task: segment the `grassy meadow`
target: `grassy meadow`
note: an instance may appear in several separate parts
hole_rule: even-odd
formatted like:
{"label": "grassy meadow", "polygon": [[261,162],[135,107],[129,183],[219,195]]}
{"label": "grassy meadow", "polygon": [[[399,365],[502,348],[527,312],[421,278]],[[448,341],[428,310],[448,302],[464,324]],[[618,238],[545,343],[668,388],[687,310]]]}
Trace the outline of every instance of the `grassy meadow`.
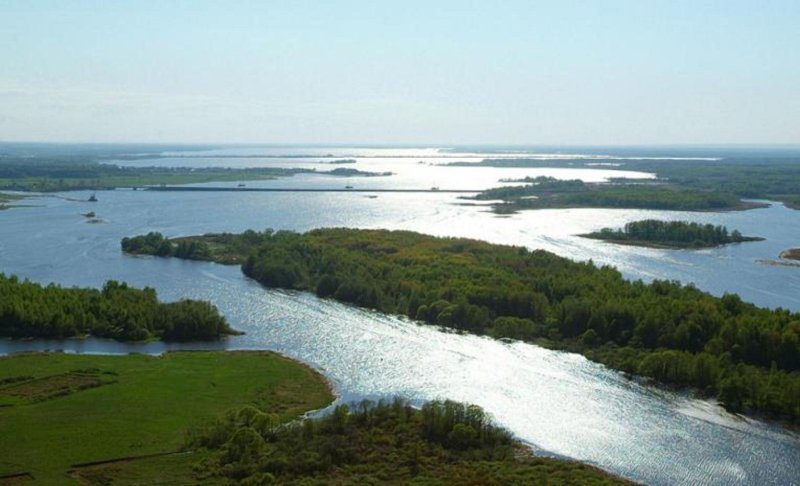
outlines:
{"label": "grassy meadow", "polygon": [[[0,357],[0,444],[0,484],[16,484],[25,478],[2,480],[1,477],[25,472],[39,484],[68,484],[78,476],[91,477],[91,468],[75,468],[74,465],[180,451],[184,446],[187,432],[222,415],[228,410],[251,405],[287,422],[307,411],[323,407],[332,401],[333,397],[324,379],[308,367],[270,352],[179,352],[156,356],[139,355],[111,356],[46,353],[24,354]],[[153,484],[161,475],[166,483],[193,482],[190,467],[204,455],[188,453],[122,462],[125,472],[120,477],[121,482]]]}

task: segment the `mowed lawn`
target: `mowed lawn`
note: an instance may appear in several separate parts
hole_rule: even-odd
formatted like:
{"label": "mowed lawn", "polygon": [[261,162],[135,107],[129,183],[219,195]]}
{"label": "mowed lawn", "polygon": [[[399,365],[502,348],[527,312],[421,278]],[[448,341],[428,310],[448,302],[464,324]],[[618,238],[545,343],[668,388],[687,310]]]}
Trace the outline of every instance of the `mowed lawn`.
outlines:
{"label": "mowed lawn", "polygon": [[333,397],[325,380],[310,368],[273,352],[186,352],[168,353],[160,357],[141,355],[111,356],[40,353],[0,357],[0,477],[23,472],[30,473],[37,482],[58,484],[71,481],[67,473],[71,465],[119,458],[180,450],[187,430],[221,415],[227,410],[245,405],[251,405],[289,420],[307,411],[323,407],[332,401]]}

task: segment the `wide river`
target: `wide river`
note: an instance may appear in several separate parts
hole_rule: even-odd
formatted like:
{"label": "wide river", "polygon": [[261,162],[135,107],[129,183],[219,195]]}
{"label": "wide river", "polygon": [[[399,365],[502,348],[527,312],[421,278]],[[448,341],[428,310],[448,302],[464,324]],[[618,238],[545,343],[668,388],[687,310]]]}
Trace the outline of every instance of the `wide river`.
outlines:
{"label": "wide river", "polygon": [[[342,400],[402,395],[417,401],[446,397],[480,405],[538,452],[586,461],[629,478],[651,484],[800,484],[800,436],[777,426],[730,415],[713,403],[643,385],[574,354],[551,351],[530,345],[448,333],[402,319],[349,307],[305,293],[268,290],[243,276],[238,268],[207,263],[121,255],[120,238],[155,230],[170,236],[264,228],[303,230],[329,226],[406,229],[439,235],[465,236],[544,249],[575,259],[615,265],[629,278],[681,280],[716,294],[735,292],[760,305],[800,310],[800,268],[763,265],[755,260],[776,258],[781,250],[798,245],[800,213],[777,205],[764,209],[719,214],[587,209],[531,211],[499,219],[481,207],[462,205],[454,194],[401,194],[325,193],[184,193],[119,190],[98,193],[99,203],[83,202],[89,193],[68,193],[25,200],[31,207],[0,211],[0,270],[44,283],[57,282],[64,285],[101,286],[108,278],[156,288],[163,299],[196,298],[212,300],[235,327],[248,333],[221,343],[201,345],[123,344],[101,340],[20,342],[0,340],[0,353],[47,349],[102,353],[159,352],[170,349],[211,347],[276,350],[315,366],[333,381]],[[610,170],[449,168],[430,165],[442,162],[435,151],[409,151],[394,159],[376,150],[366,153],[336,148],[344,156],[357,155],[357,163],[345,167],[396,172],[393,177],[344,179],[322,175],[306,175],[246,185],[269,187],[397,187],[475,189],[497,185],[498,179],[523,175],[600,180],[619,174]],[[574,236],[606,226],[615,226],[646,217],[714,222],[767,240],[704,251],[669,251],[615,246]],[[206,159],[167,159],[135,162],[139,165],[308,166],[330,170],[325,159],[215,159],[211,152]],[[80,213],[94,210],[104,223],[90,225]],[[335,149],[317,149],[324,155]]]}

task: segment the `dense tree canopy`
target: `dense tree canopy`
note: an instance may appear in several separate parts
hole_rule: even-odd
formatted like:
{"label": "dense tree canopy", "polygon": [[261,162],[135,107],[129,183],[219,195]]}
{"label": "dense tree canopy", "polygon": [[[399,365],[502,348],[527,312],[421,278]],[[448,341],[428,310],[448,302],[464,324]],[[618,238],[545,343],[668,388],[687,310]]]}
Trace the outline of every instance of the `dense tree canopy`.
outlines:
{"label": "dense tree canopy", "polygon": [[598,232],[582,235],[586,237],[624,243],[662,246],[682,248],[693,248],[712,247],[732,243],[763,240],[761,238],[744,236],[737,230],[729,232],[725,226],[679,221],[662,221],[649,219],[627,223],[623,229],[604,228]]}
{"label": "dense tree canopy", "polygon": [[389,313],[403,314],[424,322],[480,334],[531,341],[581,352],[616,368],[680,386],[692,386],[704,393],[718,396],[729,409],[757,411],[794,420],[800,419],[800,315],[788,311],[758,308],[729,293],[720,299],[678,282],[656,281],[649,284],[626,281],[616,269],[573,261],[545,252],[456,238],[439,238],[401,231],[326,229],[300,234],[284,231],[196,237],[214,249],[209,258],[233,253],[226,241],[249,253],[242,266],[244,273],[267,286],[314,291],[318,295]]}
{"label": "dense tree canopy", "polygon": [[45,286],[0,274],[0,336],[20,338],[28,337],[51,338],[62,338],[89,335],[126,341],[139,341],[157,338],[166,341],[212,340],[230,334],[235,334],[215,307],[206,301],[184,300],[172,303],[160,303],[154,290],[150,288],[136,289],[115,281],[108,281],[102,289],[62,288],[53,284]]}
{"label": "dense tree canopy", "polygon": [[419,411],[400,398],[390,402],[364,402],[338,406],[329,415],[281,426],[275,418],[252,407],[245,407],[204,428],[197,430],[190,439],[190,446],[199,446],[218,451],[213,460],[198,469],[209,478],[221,477],[247,484],[542,484],[627,484],[627,482],[583,464],[526,455],[508,432],[493,425],[486,414],[478,407],[452,402],[428,402]]}
{"label": "dense tree canopy", "polygon": [[475,198],[479,200],[502,200],[494,205],[495,212],[506,213],[527,209],[587,207],[622,208],[701,211],[738,209],[747,207],[736,195],[724,192],[656,185],[634,184],[609,184],[585,183],[579,180],[562,181],[547,177],[540,177],[533,179],[522,179],[530,184],[519,186],[508,186],[489,189],[478,194]]}

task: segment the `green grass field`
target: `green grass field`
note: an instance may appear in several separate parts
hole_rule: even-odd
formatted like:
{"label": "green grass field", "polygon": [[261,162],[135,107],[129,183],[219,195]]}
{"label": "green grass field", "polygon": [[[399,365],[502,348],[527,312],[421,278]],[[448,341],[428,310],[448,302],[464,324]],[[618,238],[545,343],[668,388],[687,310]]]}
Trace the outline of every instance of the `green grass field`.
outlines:
{"label": "green grass field", "polygon": [[[231,409],[250,404],[287,421],[307,411],[323,407],[332,401],[333,397],[324,379],[306,366],[270,352],[179,352],[158,357],[141,355],[107,356],[52,353],[23,354],[0,358],[0,477],[27,472],[40,484],[68,484],[76,480],[68,475],[72,465],[152,454],[180,451],[188,430],[205,423]],[[120,484],[191,483],[191,467],[205,453],[164,456],[120,463]],[[24,481],[0,479],[0,484],[16,484]],[[111,466],[104,466],[104,475],[116,469]],[[87,467],[83,479],[93,477]],[[92,482],[103,483],[102,473]]]}

